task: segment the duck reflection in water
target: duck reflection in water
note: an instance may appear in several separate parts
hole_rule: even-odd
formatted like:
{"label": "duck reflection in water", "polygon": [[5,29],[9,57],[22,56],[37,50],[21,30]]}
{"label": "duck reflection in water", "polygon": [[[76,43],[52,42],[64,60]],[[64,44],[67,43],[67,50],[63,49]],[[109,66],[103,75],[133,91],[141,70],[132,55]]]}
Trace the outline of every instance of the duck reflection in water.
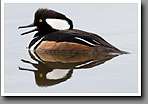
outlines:
{"label": "duck reflection in water", "polygon": [[37,85],[43,87],[43,86],[45,87],[55,85],[65,81],[70,78],[71,78],[72,75],[74,70],[83,69],[88,69],[98,65],[102,64],[107,61],[119,55],[115,55],[99,54],[68,54],[44,53],[40,52],[28,51],[29,54],[32,59],[38,63],[34,63],[23,59],[21,59],[22,62],[27,63],[32,65],[36,70],[19,67],[20,70],[24,70],[32,72],[34,72],[35,76],[35,80]]}

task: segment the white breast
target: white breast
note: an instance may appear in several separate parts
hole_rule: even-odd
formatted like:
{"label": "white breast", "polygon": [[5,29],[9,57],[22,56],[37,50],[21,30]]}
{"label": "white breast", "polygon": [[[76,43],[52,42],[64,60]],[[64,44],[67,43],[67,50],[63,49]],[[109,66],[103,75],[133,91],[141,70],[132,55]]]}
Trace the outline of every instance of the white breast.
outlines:
{"label": "white breast", "polygon": [[62,30],[69,29],[70,27],[70,26],[66,20],[58,19],[53,19],[51,18],[49,19],[50,18],[46,19],[46,21],[51,27],[55,29]]}
{"label": "white breast", "polygon": [[36,43],[32,45],[30,49],[30,50],[34,50],[35,46],[45,37],[43,37],[40,39],[36,42],[34,42]]}

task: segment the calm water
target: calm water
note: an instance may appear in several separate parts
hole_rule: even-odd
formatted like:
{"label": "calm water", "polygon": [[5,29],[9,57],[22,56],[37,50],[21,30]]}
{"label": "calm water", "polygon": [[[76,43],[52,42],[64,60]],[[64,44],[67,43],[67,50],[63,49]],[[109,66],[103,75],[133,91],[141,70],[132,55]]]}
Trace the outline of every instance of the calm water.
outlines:
{"label": "calm water", "polygon": [[[80,92],[89,93],[130,93],[138,91],[138,51],[138,33],[137,4],[5,4],[5,18],[4,25],[5,23],[4,46],[5,57],[4,64],[4,88],[5,86],[4,92],[7,93],[28,93],[41,92],[45,93],[54,92],[72,92],[76,93]],[[132,53],[115,57],[105,56],[101,55],[95,56],[91,55],[57,54],[45,54],[29,52],[26,47],[32,38],[35,33],[32,33],[25,36],[20,36],[21,33],[25,31],[32,30],[30,29],[24,29],[18,30],[17,28],[21,25],[26,25],[32,23],[33,19],[34,13],[39,7],[44,7],[53,9],[63,13],[73,20],[75,28],[98,34],[110,43],[122,50]]]}

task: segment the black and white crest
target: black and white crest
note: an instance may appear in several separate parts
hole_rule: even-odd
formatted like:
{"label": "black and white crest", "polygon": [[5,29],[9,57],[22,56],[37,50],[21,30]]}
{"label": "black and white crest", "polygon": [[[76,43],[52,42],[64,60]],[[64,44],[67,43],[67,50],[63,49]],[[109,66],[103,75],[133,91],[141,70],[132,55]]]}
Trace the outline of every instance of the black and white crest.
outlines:
{"label": "black and white crest", "polygon": [[61,30],[69,29],[73,29],[73,22],[68,18],[64,15],[58,12],[52,10],[40,8],[40,9],[37,10],[35,14],[35,19],[34,23],[37,23],[39,19],[42,19],[44,21],[54,29]]}
{"label": "black and white crest", "polygon": [[53,19],[47,18],[46,21],[53,29],[61,30],[70,29],[70,23],[69,25],[68,21],[60,19]]}

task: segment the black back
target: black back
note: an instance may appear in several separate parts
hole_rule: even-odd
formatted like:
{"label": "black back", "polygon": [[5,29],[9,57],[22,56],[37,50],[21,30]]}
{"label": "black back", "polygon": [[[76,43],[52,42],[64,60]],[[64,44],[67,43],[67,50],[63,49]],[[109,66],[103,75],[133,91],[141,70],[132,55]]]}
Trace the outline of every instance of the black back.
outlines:
{"label": "black back", "polygon": [[[110,44],[102,38],[99,36],[95,34],[82,31],[80,30],[73,29],[69,30],[63,30],[47,34],[47,36],[46,34],[42,40],[43,41],[49,41],[64,42],[70,42],[86,45],[92,47],[101,45],[102,46],[113,48],[116,48]],[[82,39],[83,40],[81,40],[77,39],[78,37],[79,38]],[[86,41],[81,41],[84,40]],[[92,44],[89,44],[90,43]]]}

